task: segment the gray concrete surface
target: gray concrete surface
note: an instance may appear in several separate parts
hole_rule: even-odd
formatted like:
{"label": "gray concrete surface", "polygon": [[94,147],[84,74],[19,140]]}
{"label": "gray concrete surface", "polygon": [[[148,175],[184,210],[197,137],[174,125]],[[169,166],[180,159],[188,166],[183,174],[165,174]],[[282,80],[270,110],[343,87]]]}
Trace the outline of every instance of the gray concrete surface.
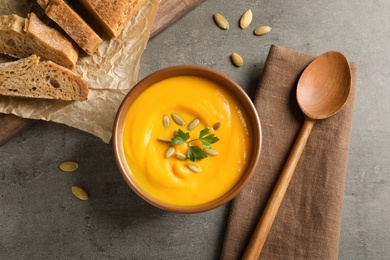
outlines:
{"label": "gray concrete surface", "polygon": [[[390,123],[389,119],[390,55],[390,0],[355,1],[351,0],[337,1],[303,0],[289,1],[209,0],[150,42],[142,58],[139,79],[161,68],[184,63],[203,65],[225,73],[234,79],[251,95],[260,77],[269,47],[273,44],[308,53],[319,54],[329,50],[340,50],[351,60],[358,63],[358,80],[345,190],[339,252],[339,259],[390,259],[389,243],[390,239]],[[218,259],[223,237],[229,205],[204,213],[192,215],[183,215],[164,212],[144,202],[125,184],[116,167],[110,146],[93,136],[65,126],[48,122],[38,122],[0,148],[0,259]],[[252,36],[250,30],[243,31],[235,24],[242,12],[249,8],[253,10],[255,24],[269,24],[274,30],[268,35],[260,38]],[[220,12],[233,22],[229,31],[221,31],[215,27],[211,16],[216,12]],[[85,187],[91,195],[88,203],[73,199],[69,188],[74,184]],[[81,165],[77,173],[66,174],[56,168],[63,160],[75,160]],[[229,56],[232,51],[242,54],[245,62],[244,67],[236,68],[230,64]]]}

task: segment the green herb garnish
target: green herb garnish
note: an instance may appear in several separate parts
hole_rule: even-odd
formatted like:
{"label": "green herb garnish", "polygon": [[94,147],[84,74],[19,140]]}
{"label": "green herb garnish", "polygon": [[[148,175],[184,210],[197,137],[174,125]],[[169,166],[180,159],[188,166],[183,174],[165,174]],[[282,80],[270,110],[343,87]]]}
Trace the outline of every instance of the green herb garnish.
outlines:
{"label": "green herb garnish", "polygon": [[200,133],[198,138],[188,141],[186,141],[190,139],[190,133],[188,132],[184,132],[183,130],[179,129],[179,130],[175,132],[175,137],[171,139],[172,142],[177,145],[181,144],[186,142],[189,146],[187,154],[187,157],[192,161],[200,160],[208,157],[206,153],[203,150],[203,149],[198,146],[194,146],[189,144],[191,142],[198,140],[205,146],[209,148],[210,148],[212,144],[217,142],[220,139],[214,135],[216,134],[209,134],[210,128],[206,128],[199,132]]}
{"label": "green herb garnish", "polygon": [[177,145],[180,144],[181,144],[187,141],[190,137],[190,133],[188,132],[184,132],[183,130],[179,129],[179,130],[175,132],[175,137],[171,139],[173,143]]}
{"label": "green herb garnish", "polygon": [[208,128],[204,128],[200,133],[198,140],[202,142],[206,147],[211,147],[211,143],[212,144],[216,142],[219,141],[219,138],[214,135],[216,134],[210,134],[208,135],[210,129]]}
{"label": "green herb garnish", "polygon": [[200,147],[196,146],[189,146],[187,154],[187,156],[190,160],[194,162],[194,161],[203,159],[208,157],[207,155]]}

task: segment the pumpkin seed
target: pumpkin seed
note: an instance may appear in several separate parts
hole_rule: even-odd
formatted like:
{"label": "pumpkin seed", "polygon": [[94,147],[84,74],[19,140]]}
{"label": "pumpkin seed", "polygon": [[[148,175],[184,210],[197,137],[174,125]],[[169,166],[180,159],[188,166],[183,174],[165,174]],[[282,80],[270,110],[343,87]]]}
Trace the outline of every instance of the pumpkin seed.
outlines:
{"label": "pumpkin seed", "polygon": [[165,153],[165,158],[169,158],[170,157],[174,154],[175,150],[176,149],[172,146],[169,146]]}
{"label": "pumpkin seed", "polygon": [[157,138],[158,141],[166,143],[171,143],[172,142],[171,139],[163,138]]}
{"label": "pumpkin seed", "polygon": [[74,196],[81,200],[88,200],[88,195],[86,191],[80,187],[76,186],[72,186],[71,189],[72,192]]}
{"label": "pumpkin seed", "polygon": [[59,166],[60,169],[65,172],[72,172],[76,170],[77,168],[78,170],[78,164],[75,162],[70,161],[66,161],[62,163]]}
{"label": "pumpkin seed", "polygon": [[214,14],[213,18],[218,27],[224,30],[225,30],[229,29],[229,23],[227,19],[219,13],[215,13],[217,14]]}
{"label": "pumpkin seed", "polygon": [[191,163],[187,164],[187,167],[192,171],[196,173],[202,172],[200,171],[202,170],[193,164],[189,164]]}
{"label": "pumpkin seed", "polygon": [[175,154],[175,157],[180,160],[184,160],[183,161],[187,159],[187,157],[183,154],[179,152]]}
{"label": "pumpkin seed", "polygon": [[213,125],[213,129],[216,130],[217,130],[222,126],[222,122],[218,121],[220,122],[218,122]]}
{"label": "pumpkin seed", "polygon": [[194,129],[199,125],[200,121],[199,119],[195,119],[191,121],[187,127],[187,130],[192,130]]}
{"label": "pumpkin seed", "polygon": [[236,53],[232,53],[231,58],[233,64],[237,67],[239,67],[243,65],[243,60],[241,56],[240,55]]}
{"label": "pumpkin seed", "polygon": [[253,15],[251,9],[249,9],[243,13],[240,19],[240,27],[243,29],[245,29],[251,24]]}
{"label": "pumpkin seed", "polygon": [[169,127],[170,125],[170,120],[168,116],[164,115],[162,120],[163,122],[163,126],[165,127]]}
{"label": "pumpkin seed", "polygon": [[269,33],[272,29],[271,27],[263,25],[264,26],[260,26],[255,29],[254,32],[255,35],[259,36]]}
{"label": "pumpkin seed", "polygon": [[185,122],[178,114],[172,113],[171,116],[175,123],[179,125],[180,126],[184,126],[185,124]]}
{"label": "pumpkin seed", "polygon": [[218,155],[218,152],[210,148],[205,147],[203,150],[207,155],[214,156]]}

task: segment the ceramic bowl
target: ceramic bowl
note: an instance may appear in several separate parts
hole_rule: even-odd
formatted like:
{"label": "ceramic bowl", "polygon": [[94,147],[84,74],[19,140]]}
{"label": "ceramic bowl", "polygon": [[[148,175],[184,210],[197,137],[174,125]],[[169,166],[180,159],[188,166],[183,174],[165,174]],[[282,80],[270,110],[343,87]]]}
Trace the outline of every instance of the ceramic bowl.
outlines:
{"label": "ceramic bowl", "polygon": [[[113,131],[113,149],[117,165],[124,179],[131,188],[143,199],[153,205],[161,209],[173,212],[182,213],[196,213],[214,209],[225,204],[230,201],[239,194],[248,183],[254,174],[260,159],[261,146],[262,140],[260,121],[256,110],[251,100],[239,85],[225,75],[221,73],[206,67],[191,65],[179,65],[160,70],[146,77],[133,87],[124,99],[119,108],[116,116]],[[123,130],[126,114],[132,104],[142,92],[154,84],[160,81],[175,76],[193,76],[200,77],[217,82],[235,97],[241,105],[248,118],[248,122],[252,132],[251,140],[252,142],[252,150],[250,154],[248,164],[242,176],[232,189],[214,201],[202,205],[192,206],[181,206],[169,204],[158,200],[150,195],[138,185],[133,176],[124,154],[123,141]]]}

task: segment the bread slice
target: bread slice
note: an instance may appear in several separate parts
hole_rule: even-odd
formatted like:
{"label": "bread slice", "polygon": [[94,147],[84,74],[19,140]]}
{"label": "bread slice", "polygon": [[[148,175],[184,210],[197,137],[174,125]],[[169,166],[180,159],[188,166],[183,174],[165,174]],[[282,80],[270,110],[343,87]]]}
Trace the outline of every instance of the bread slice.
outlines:
{"label": "bread slice", "polygon": [[84,50],[87,54],[92,55],[103,41],[98,35],[88,24],[66,1],[62,0],[38,0],[39,5],[44,8],[46,15],[63,29],[76,43],[80,48]]}
{"label": "bread slice", "polygon": [[73,42],[73,41],[67,38],[60,32],[46,25],[35,15],[35,14],[30,13],[26,19],[14,14],[4,16],[0,16],[0,53],[6,54],[16,58],[25,58],[33,54],[36,54],[45,60],[51,60],[56,63],[73,70],[75,69],[78,58],[78,49]]}
{"label": "bread slice", "polygon": [[50,0],[37,0],[37,2],[42,8],[43,9],[45,10],[49,4]]}
{"label": "bread slice", "polygon": [[130,19],[134,17],[136,13],[140,10],[142,6],[146,4],[147,0],[78,0],[90,13],[104,30],[106,34],[113,38],[117,37],[122,33],[123,28]]}
{"label": "bread slice", "polygon": [[26,58],[15,61],[0,64],[0,95],[37,98],[71,100],[83,100],[87,99],[88,93],[88,88],[82,78],[70,70],[55,63],[50,61],[40,61],[39,56],[33,55]]}

